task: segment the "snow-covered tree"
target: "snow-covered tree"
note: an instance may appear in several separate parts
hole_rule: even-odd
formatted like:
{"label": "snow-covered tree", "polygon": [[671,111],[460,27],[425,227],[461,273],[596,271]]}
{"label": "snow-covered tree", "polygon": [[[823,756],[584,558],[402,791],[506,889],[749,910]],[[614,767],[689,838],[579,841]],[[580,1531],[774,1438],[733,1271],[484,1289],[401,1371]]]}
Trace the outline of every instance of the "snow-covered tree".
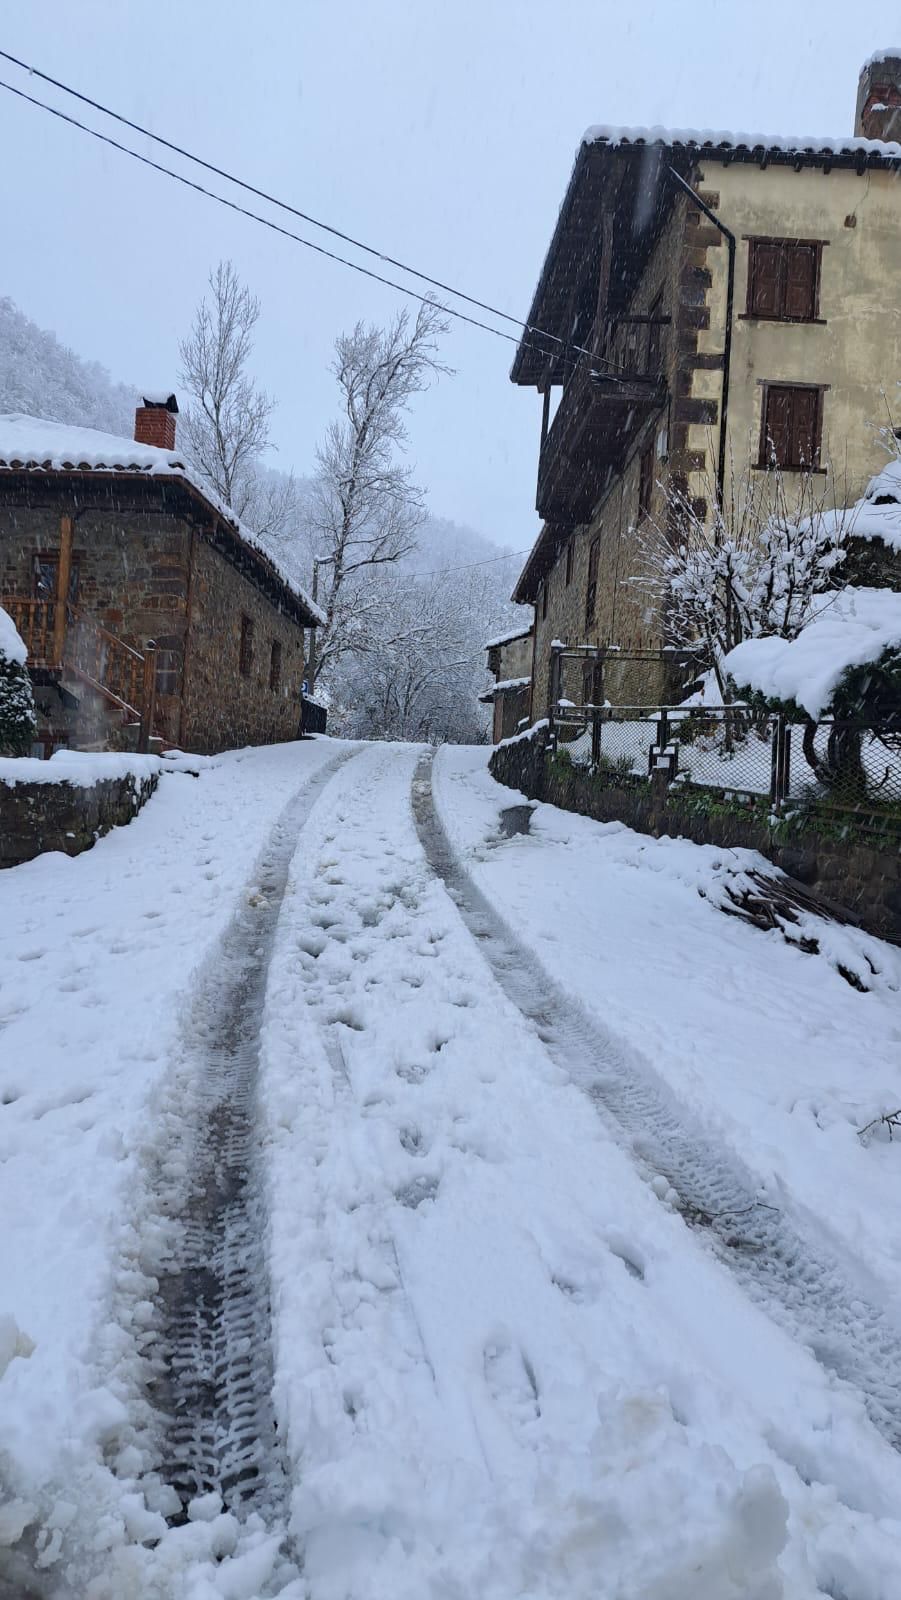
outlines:
{"label": "snow-covered tree", "polygon": [[88,426],[129,438],[133,430],[136,390],[126,384],[114,383],[99,362],[85,361],[60,342],[54,333],[40,329],[8,298],[0,298],[0,412],[18,412],[82,426]]}
{"label": "snow-covered tree", "polygon": [[26,668],[27,650],[7,612],[0,607],[0,755],[22,756],[29,752],[36,731],[36,715],[30,679]]}
{"label": "snow-covered tree", "polygon": [[231,262],[224,261],[209,275],[209,295],[198,306],[190,334],[180,344],[181,369],[180,380],[192,398],[182,416],[180,438],[193,466],[242,521],[264,538],[279,535],[291,521],[296,500],[293,477],[261,470],[261,460],[269,445],[269,420],[276,403],[258,387],[248,372],[253,332],[260,315],[260,302],[240,280]]}
{"label": "snow-covered tree", "polygon": [[448,326],[438,305],[423,304],[414,321],[401,311],[385,329],[358,323],[350,333],[337,338],[333,368],[341,394],[342,416],[330,425],[317,454],[317,470],[310,504],[310,531],[313,554],[325,577],[319,598],[328,620],[317,636],[316,677],[358,646],[369,625],[372,597],[370,580],[374,571],[396,562],[411,550],[425,515],[423,492],[412,482],[411,470],[396,459],[407,441],[403,417],[413,399],[440,373],[449,370],[438,361],[438,342]]}
{"label": "snow-covered tree", "polygon": [[729,498],[721,507],[714,496],[700,508],[684,492],[670,492],[668,524],[646,523],[642,541],[646,573],[636,581],[652,594],[662,609],[669,643],[688,648],[699,646],[716,679],[724,704],[730,699],[730,684],[722,664],[729,651],[746,639],[766,635],[795,638],[817,612],[819,597],[840,587],[846,528],[845,512],[818,490],[812,477],[800,474],[790,491],[784,476],[775,470],[765,473],[748,472],[733,485]]}

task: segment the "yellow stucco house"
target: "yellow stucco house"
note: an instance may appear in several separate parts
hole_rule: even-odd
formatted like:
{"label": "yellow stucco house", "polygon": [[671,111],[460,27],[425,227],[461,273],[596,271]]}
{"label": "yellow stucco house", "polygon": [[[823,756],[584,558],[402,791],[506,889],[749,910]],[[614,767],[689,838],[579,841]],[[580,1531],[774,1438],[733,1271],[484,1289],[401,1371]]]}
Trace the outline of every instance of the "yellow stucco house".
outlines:
{"label": "yellow stucco house", "polygon": [[901,419],[901,56],[892,51],[870,59],[860,75],[854,136],[827,139],[647,129],[590,128],[582,139],[511,375],[514,383],[536,387],[544,397],[537,500],[543,526],[517,584],[513,599],[535,606],[532,717],[544,714],[552,640],[654,653],[665,643],[661,614],[640,584],[644,520],[665,522],[675,489],[703,514],[715,495],[728,496],[738,480],[777,464],[784,476],[810,475],[841,504],[854,500],[886,459],[875,430],[887,422],[886,397]]}

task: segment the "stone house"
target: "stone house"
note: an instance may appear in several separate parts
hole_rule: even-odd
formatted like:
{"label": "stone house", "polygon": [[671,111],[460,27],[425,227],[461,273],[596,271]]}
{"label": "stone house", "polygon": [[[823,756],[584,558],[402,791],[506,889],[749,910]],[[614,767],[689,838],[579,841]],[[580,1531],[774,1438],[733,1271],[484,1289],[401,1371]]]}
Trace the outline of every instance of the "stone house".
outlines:
{"label": "stone house", "polygon": [[487,654],[487,668],[496,677],[493,686],[480,696],[481,702],[493,706],[492,729],[492,740],[495,744],[517,732],[521,724],[529,720],[533,642],[533,628],[531,623],[526,627],[519,626],[487,642],[485,646]]}
{"label": "stone house", "polygon": [[229,511],[193,476],[175,447],[175,398],[149,396],[136,411],[134,440],[25,416],[0,416],[0,600],[26,641],[38,708],[40,749],[122,747],[152,738],[201,753],[296,738],[300,731],[306,631],[324,620],[318,608],[284,573]]}
{"label": "stone house", "polygon": [[616,704],[649,704],[674,692],[665,657],[666,617],[645,584],[644,522],[675,532],[678,498],[687,498],[702,516],[750,475],[777,466],[787,484],[809,474],[841,505],[855,500],[884,459],[875,432],[901,373],[901,183],[901,62],[896,51],[871,60],[861,72],[854,137],[821,140],[591,127],[580,146],[510,377],[544,396],[536,505],[544,522],[512,597],[536,608],[532,719],[546,713],[552,640],[621,651],[619,670],[604,662],[604,694]]}

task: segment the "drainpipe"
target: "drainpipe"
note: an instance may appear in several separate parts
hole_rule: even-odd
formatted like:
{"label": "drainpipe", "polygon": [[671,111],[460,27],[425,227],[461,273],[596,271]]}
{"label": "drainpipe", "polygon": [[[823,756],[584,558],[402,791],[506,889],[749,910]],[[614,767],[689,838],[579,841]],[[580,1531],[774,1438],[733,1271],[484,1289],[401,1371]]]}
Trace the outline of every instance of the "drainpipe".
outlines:
{"label": "drainpipe", "polygon": [[722,389],[718,459],[716,479],[716,491],[718,508],[722,511],[724,503],[724,495],[727,437],[727,424],[733,320],[736,242],[734,234],[730,231],[690,185],[674,168],[670,167],[668,172],[676,184],[688,194],[692,201],[726,240],[728,255],[726,317],[723,346]]}

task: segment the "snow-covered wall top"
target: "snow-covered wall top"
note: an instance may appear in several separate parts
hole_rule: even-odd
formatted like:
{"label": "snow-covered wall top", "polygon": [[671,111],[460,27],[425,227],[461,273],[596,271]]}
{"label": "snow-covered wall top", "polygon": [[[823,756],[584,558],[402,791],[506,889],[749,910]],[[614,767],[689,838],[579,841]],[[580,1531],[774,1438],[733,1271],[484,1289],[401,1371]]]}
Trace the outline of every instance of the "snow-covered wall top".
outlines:
{"label": "snow-covered wall top", "polygon": [[7,661],[14,662],[23,667],[27,660],[27,648],[8,613],[0,606],[0,657],[5,657]]}
{"label": "snow-covered wall top", "polygon": [[901,646],[901,595],[893,590],[849,587],[831,597],[824,594],[820,612],[794,641],[775,637],[748,639],[727,654],[723,665],[740,690],[753,689],[771,699],[792,700],[816,719],[825,712],[842,677],[851,668],[877,661],[886,649]]}
{"label": "snow-covered wall top", "polygon": [[868,153],[891,159],[901,159],[901,143],[854,136],[829,137],[825,136],[772,134],[688,128],[672,129],[656,125],[637,127],[598,124],[588,127],[583,136],[582,144],[605,143],[611,145],[655,144],[701,148],[757,149],[830,155]]}
{"label": "snow-covered wall top", "polygon": [[299,584],[290,576],[253,532],[240,522],[233,511],[193,472],[182,454],[99,431],[17,413],[0,415],[0,471],[22,470],[47,471],[133,472],[151,476],[177,477],[191,485],[234,529],[242,540],[268,562],[285,585],[321,624],[325,624],[326,616]]}
{"label": "snow-covered wall top", "polygon": [[504,633],[486,641],[483,648],[487,650],[501,646],[529,636],[532,630],[531,620],[526,626],[520,625],[511,629]]}
{"label": "snow-covered wall top", "polygon": [[871,67],[891,59],[901,59],[901,46],[879,50],[872,55],[862,64],[861,73]]}

